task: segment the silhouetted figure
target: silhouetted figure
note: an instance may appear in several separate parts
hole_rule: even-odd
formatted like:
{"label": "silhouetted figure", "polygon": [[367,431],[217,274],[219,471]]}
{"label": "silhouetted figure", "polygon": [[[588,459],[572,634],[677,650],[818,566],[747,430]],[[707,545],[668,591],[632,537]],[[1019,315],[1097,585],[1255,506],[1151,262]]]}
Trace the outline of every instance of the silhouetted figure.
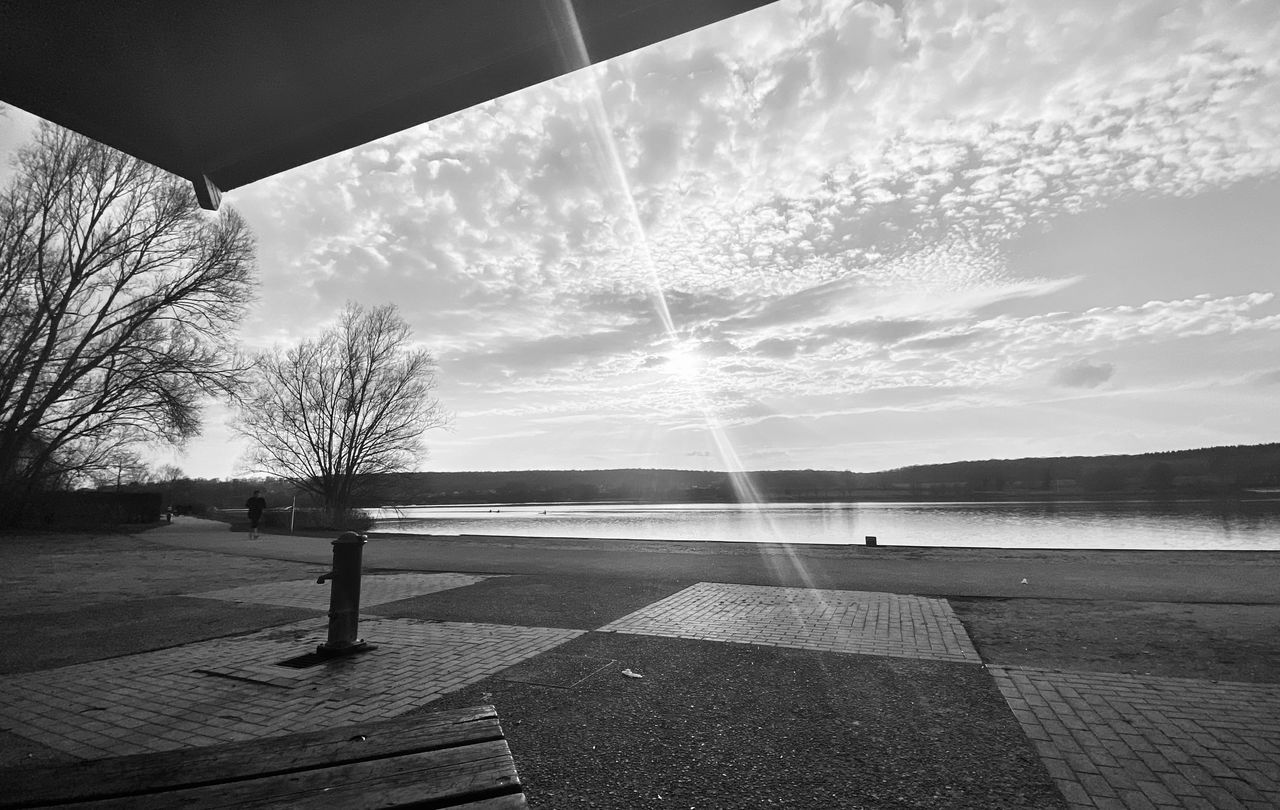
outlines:
{"label": "silhouetted figure", "polygon": [[259,536],[259,523],[266,508],[266,501],[260,494],[260,490],[254,490],[253,495],[247,500],[245,504],[250,525],[250,540],[256,540]]}

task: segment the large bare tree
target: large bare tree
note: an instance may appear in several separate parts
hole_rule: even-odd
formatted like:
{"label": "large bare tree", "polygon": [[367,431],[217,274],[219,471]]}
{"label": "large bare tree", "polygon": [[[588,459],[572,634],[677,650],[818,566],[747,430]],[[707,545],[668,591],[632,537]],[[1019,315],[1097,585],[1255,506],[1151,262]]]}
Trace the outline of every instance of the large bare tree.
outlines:
{"label": "large bare tree", "polygon": [[254,471],[280,476],[318,497],[337,523],[374,475],[411,469],[424,455],[423,432],[447,425],[448,416],[432,392],[436,386],[436,365],[428,351],[412,346],[410,329],[393,304],[369,309],[348,303],[335,326],[287,351],[279,348],[257,355],[254,379],[247,387],[234,424],[237,431],[252,442],[248,460]]}
{"label": "large bare tree", "polygon": [[0,492],[9,507],[41,487],[89,478],[141,443],[164,441],[177,444],[197,433],[202,398],[230,391],[238,377],[232,332],[253,292],[254,240],[244,221],[228,208],[216,216],[203,212],[186,183],[150,165],[69,131],[42,123],[31,143],[16,154],[12,182],[0,195]]}

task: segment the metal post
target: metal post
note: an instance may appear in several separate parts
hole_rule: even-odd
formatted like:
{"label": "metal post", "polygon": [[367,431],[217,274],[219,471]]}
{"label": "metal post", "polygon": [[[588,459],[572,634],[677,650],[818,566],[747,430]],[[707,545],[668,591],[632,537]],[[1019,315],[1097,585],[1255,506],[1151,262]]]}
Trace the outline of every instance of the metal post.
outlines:
{"label": "metal post", "polygon": [[358,638],[358,628],[362,550],[368,538],[354,532],[346,532],[333,542],[333,570],[318,578],[317,583],[322,584],[327,578],[332,580],[327,642],[317,647],[317,654],[324,656],[346,655],[373,649],[372,645]]}

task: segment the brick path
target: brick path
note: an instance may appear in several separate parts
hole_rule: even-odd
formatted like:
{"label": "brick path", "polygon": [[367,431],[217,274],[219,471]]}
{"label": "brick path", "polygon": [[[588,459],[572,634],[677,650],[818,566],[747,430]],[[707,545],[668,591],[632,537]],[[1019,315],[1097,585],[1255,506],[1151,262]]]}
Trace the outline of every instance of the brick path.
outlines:
{"label": "brick path", "polygon": [[1280,685],[1215,682],[1198,680],[991,666],[997,683],[1072,809],[1076,808],[1204,808],[1208,810],[1280,808]]}
{"label": "brick path", "polygon": [[601,632],[618,632],[811,649],[827,651],[976,663],[982,663],[963,627],[945,600],[885,593],[774,587],[715,583],[699,583],[600,628]]}
{"label": "brick path", "polygon": [[398,715],[580,635],[582,631],[463,623],[441,623],[371,617],[361,619],[361,636],[380,645],[376,650],[304,670],[289,670],[272,663],[312,651],[328,634],[322,623],[307,621],[240,636],[98,662],[0,678],[0,728],[73,755],[88,758],[201,745],[296,732]]}
{"label": "brick path", "polygon": [[[331,587],[327,582],[322,586],[313,579],[261,584],[190,594],[196,597],[237,602],[306,608],[328,611]],[[451,573],[426,574],[365,575],[361,582],[360,602],[362,606],[377,605],[482,582],[487,576]]]}

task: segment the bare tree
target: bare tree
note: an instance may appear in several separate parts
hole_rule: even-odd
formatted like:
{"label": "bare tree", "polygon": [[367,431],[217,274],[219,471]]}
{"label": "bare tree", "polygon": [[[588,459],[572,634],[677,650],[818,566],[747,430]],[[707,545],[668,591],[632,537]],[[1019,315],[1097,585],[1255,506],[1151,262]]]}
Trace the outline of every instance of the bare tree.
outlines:
{"label": "bare tree", "polygon": [[215,217],[202,212],[188,184],[150,165],[66,130],[42,123],[32,144],[17,152],[13,182],[0,196],[0,490],[11,507],[42,486],[79,481],[108,469],[140,443],[159,441],[177,444],[199,432],[199,404],[206,395],[228,392],[238,375],[231,332],[253,292],[254,240],[244,221],[229,209]]}
{"label": "bare tree", "polygon": [[244,394],[234,428],[253,443],[248,459],[255,472],[277,475],[319,498],[337,525],[356,497],[366,491],[372,475],[409,470],[424,456],[423,432],[446,425],[449,418],[432,392],[436,386],[436,366],[429,352],[411,346],[411,331],[392,304],[367,310],[349,303],[335,326],[289,350],[274,349],[256,356],[256,376]]}
{"label": "bare tree", "polygon": [[184,471],[178,466],[171,464],[160,465],[158,470],[154,473],[154,479],[171,487],[177,479],[184,477]]}

